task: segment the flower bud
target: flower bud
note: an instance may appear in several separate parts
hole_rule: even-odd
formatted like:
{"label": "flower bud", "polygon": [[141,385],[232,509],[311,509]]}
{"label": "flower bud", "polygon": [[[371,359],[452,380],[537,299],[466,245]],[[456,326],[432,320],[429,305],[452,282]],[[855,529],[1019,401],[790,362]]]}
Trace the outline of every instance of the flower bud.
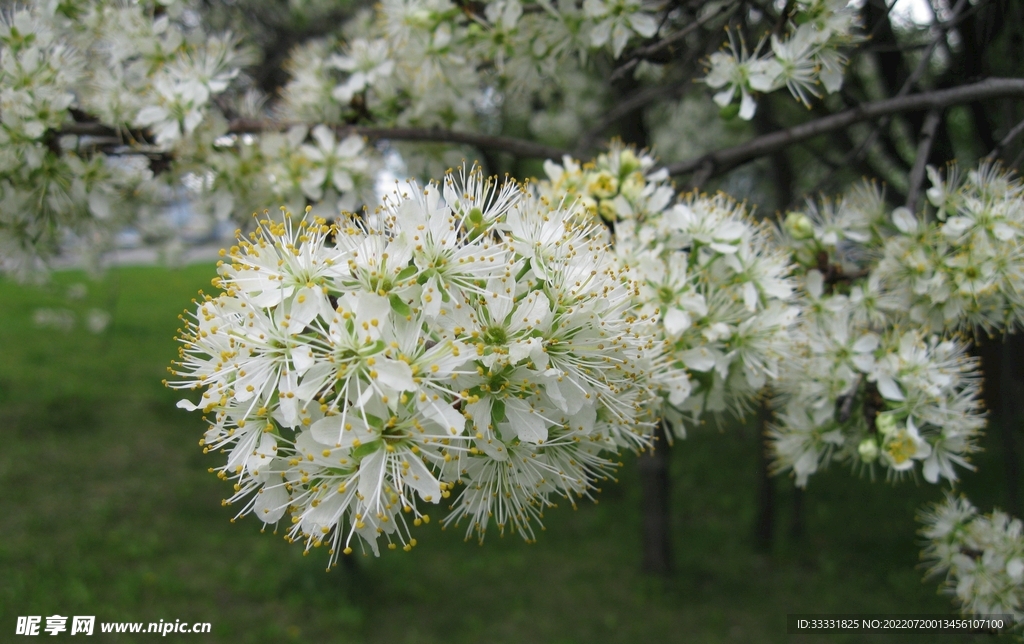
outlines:
{"label": "flower bud", "polygon": [[619,214],[613,202],[609,200],[602,200],[598,207],[598,212],[602,219],[608,222],[613,222],[619,220]]}
{"label": "flower bud", "polygon": [[627,200],[634,201],[640,197],[645,187],[645,179],[641,172],[633,172],[626,177],[622,182],[620,188],[620,192]]}
{"label": "flower bud", "polygon": [[786,217],[784,224],[786,230],[795,240],[804,240],[813,237],[814,232],[812,222],[805,214],[797,212],[790,212]]}
{"label": "flower bud", "polygon": [[626,149],[621,152],[619,159],[620,176],[627,176],[641,169],[641,163],[632,150]]}
{"label": "flower bud", "polygon": [[874,438],[869,437],[861,442],[858,447],[858,453],[860,454],[861,460],[867,463],[871,463],[878,457],[879,451],[878,445]]}
{"label": "flower bud", "polygon": [[877,429],[879,433],[886,436],[894,432],[897,426],[897,421],[895,415],[890,412],[884,412],[877,415],[875,423]]}
{"label": "flower bud", "polygon": [[618,192],[618,180],[609,172],[605,171],[601,171],[591,178],[587,186],[588,191],[594,196],[598,198],[607,198],[615,196]]}

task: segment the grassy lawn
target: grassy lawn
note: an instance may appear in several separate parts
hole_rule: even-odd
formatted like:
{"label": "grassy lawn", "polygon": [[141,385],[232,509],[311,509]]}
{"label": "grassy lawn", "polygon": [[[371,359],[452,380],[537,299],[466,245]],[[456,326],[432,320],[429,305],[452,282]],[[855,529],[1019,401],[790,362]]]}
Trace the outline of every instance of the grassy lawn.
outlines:
{"label": "grassy lawn", "polygon": [[[923,503],[941,498],[940,490],[927,484],[870,482],[836,469],[813,479],[805,496],[805,536],[793,539],[786,531],[792,496],[787,479],[779,480],[779,538],[771,554],[755,553],[752,536],[756,491],[756,430],[752,427],[702,428],[672,451],[676,575],[665,583],[640,575],[639,498],[634,461],[627,458],[618,485],[607,485],[598,503],[551,510],[537,545],[526,545],[516,536],[464,544],[462,530],[441,531],[436,521],[418,530],[419,546],[410,553],[385,551],[380,559],[358,557],[354,567],[324,572],[327,553],[316,549],[307,557],[249,517],[231,525],[232,510],[219,504],[231,488],[206,471],[222,457],[204,456],[197,443],[204,426],[199,416],[174,408],[179,395],[160,385],[175,351],[176,316],[214,274],[210,265],[174,271],[158,268],[119,268],[97,283],[76,272],[57,272],[50,284],[38,288],[0,282],[0,639],[13,642],[17,615],[95,615],[98,621],[200,621],[213,623],[213,635],[177,635],[180,641],[240,642],[795,642],[982,642],[994,637],[934,635],[787,636],[786,613],[953,613],[949,598],[936,592],[936,582],[922,582],[914,514]],[[963,483],[974,502],[986,512],[1003,500],[1002,468],[993,431],[976,473]],[[113,310],[113,323],[97,336],[79,324],[69,332],[35,326],[33,316],[38,307],[68,307],[81,313],[94,305]],[[153,635],[96,635],[95,641],[153,640]],[[85,299],[67,301],[68,288],[77,282],[89,285]]]}

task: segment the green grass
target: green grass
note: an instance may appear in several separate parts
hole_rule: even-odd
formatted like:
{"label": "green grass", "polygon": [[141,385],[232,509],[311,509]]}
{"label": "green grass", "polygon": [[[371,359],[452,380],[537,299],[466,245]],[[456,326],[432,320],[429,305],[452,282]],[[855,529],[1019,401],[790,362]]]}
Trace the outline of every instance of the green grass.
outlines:
{"label": "green grass", "polygon": [[[598,503],[550,510],[537,544],[527,546],[516,537],[489,537],[485,545],[463,542],[463,530],[441,531],[435,522],[418,529],[419,546],[410,553],[385,551],[380,559],[358,557],[356,567],[324,572],[327,553],[316,549],[308,557],[249,518],[230,524],[232,511],[219,503],[231,488],[207,472],[221,457],[203,455],[198,443],[204,425],[199,417],[174,408],[179,396],[160,385],[175,351],[176,316],[214,273],[205,265],[172,272],[161,268],[125,268],[90,286],[85,300],[67,302],[67,286],[88,279],[74,272],[57,273],[45,288],[0,283],[0,641],[13,641],[17,615],[96,615],[98,621],[209,621],[213,635],[177,636],[181,641],[252,642],[769,642],[947,642],[992,641],[964,636],[788,636],[786,613],[953,613],[950,601],[920,576],[915,514],[923,502],[940,499],[941,491],[929,485],[871,483],[838,469],[812,479],[806,498],[805,536],[794,541],[785,530],[792,495],[786,479],[779,480],[779,538],[771,554],[756,554],[751,536],[756,494],[756,431],[744,426],[698,431],[672,451],[676,575],[665,583],[640,575],[639,498],[634,461],[628,458],[618,485],[606,485]],[[68,306],[80,312],[95,304],[114,308],[113,324],[98,336],[79,326],[67,333],[33,325],[36,308]],[[965,487],[985,512],[1002,499],[1001,460],[990,454],[979,459],[981,473],[967,477]],[[146,635],[122,635],[120,641],[155,639]],[[94,635],[95,641],[115,641],[113,636]]]}

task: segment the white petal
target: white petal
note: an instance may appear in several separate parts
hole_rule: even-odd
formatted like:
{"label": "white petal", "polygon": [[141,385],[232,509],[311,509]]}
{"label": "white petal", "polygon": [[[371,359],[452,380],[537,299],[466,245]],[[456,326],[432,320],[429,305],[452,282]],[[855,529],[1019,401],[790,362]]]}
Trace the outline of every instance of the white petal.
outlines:
{"label": "white petal", "polygon": [[271,487],[264,486],[256,497],[254,503],[253,514],[260,520],[265,523],[274,523],[281,519],[287,510],[290,498],[282,483]]}
{"label": "white petal", "polygon": [[419,408],[421,412],[429,418],[437,423],[450,435],[457,435],[463,433],[465,426],[465,417],[442,399],[436,401],[428,399],[429,400],[419,403]]}
{"label": "white petal", "polygon": [[423,463],[421,459],[410,451],[405,451],[403,462],[409,465],[407,469],[403,467],[402,482],[417,491],[424,501],[438,503],[442,498],[440,486],[438,481]]}
{"label": "white petal", "polygon": [[877,335],[870,333],[862,336],[855,342],[852,348],[855,353],[865,353],[872,352],[879,346],[879,340]]}
{"label": "white petal", "polygon": [[654,17],[648,14],[642,13],[636,13],[629,17],[628,19],[632,28],[640,35],[647,38],[651,37],[658,31],[658,24]]}
{"label": "white petal", "polygon": [[347,449],[356,446],[356,442],[363,444],[369,443],[379,438],[377,432],[368,426],[363,419],[356,414],[351,412],[345,415],[328,416],[313,423],[310,427],[310,433],[313,439],[324,445],[334,446]]}
{"label": "white petal", "polygon": [[678,335],[690,327],[691,323],[690,316],[685,312],[676,308],[672,308],[666,314],[664,322],[665,328],[669,335],[674,336]]}
{"label": "white petal", "polygon": [[364,457],[359,463],[359,476],[358,491],[366,508],[375,514],[379,509],[380,497],[384,483],[385,450],[381,448]]}
{"label": "white petal", "polygon": [[333,131],[322,123],[313,128],[312,135],[317,141],[320,147],[324,150],[333,150],[335,142],[335,137]]}
{"label": "white petal", "polygon": [[291,318],[289,328],[293,335],[301,333],[316,317],[323,308],[320,301],[325,297],[320,289],[308,287],[304,287],[297,292],[292,302],[290,314]]}
{"label": "white petal", "polygon": [[757,308],[758,298],[757,290],[755,286],[752,282],[748,282],[743,285],[743,296],[745,308],[750,312],[755,312]]}
{"label": "white petal", "polygon": [[539,444],[546,440],[548,436],[547,423],[530,405],[527,401],[516,398],[507,398],[505,401],[507,418],[512,429],[521,441],[534,444]]}
{"label": "white petal", "polygon": [[723,91],[716,93],[713,97],[713,101],[721,107],[725,107],[731,103],[735,92],[734,87],[730,86]]}
{"label": "white petal", "polygon": [[715,357],[710,350],[705,347],[699,347],[681,353],[679,357],[684,364],[690,369],[696,371],[708,371],[714,367],[716,363]]}
{"label": "white petal", "polygon": [[312,351],[308,346],[302,345],[292,349],[290,353],[293,365],[297,374],[301,376],[311,367],[315,364],[315,358]]}
{"label": "white petal", "polygon": [[387,359],[380,359],[375,366],[377,373],[378,380],[383,384],[399,392],[408,391],[413,391],[417,389],[410,365],[405,362]]}
{"label": "white petal", "polygon": [[918,222],[912,213],[906,207],[899,207],[894,210],[892,214],[893,224],[902,232],[908,234],[912,234],[917,231]]}
{"label": "white petal", "polygon": [[887,375],[879,375],[877,378],[877,386],[880,394],[888,400],[899,401],[905,400],[905,397],[897,384],[893,378]]}
{"label": "white petal", "polygon": [[751,120],[755,113],[756,112],[757,104],[753,97],[744,89],[742,89],[742,96],[741,105],[739,113],[740,118],[747,121]]}

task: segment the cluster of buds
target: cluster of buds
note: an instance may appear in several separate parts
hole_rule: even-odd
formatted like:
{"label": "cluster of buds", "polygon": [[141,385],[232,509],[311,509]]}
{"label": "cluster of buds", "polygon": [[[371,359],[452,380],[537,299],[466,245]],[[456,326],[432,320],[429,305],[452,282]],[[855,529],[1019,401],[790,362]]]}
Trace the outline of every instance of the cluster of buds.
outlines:
{"label": "cluster of buds", "polygon": [[639,153],[616,140],[611,144],[608,152],[600,154],[594,161],[582,164],[568,156],[564,157],[561,166],[549,160],[543,165],[548,179],[537,184],[540,194],[552,202],[565,198],[579,201],[592,216],[611,224],[621,221],[629,221],[636,225],[645,221],[649,217],[659,215],[673,200],[674,194],[667,170],[656,168],[657,160],[646,153]]}

